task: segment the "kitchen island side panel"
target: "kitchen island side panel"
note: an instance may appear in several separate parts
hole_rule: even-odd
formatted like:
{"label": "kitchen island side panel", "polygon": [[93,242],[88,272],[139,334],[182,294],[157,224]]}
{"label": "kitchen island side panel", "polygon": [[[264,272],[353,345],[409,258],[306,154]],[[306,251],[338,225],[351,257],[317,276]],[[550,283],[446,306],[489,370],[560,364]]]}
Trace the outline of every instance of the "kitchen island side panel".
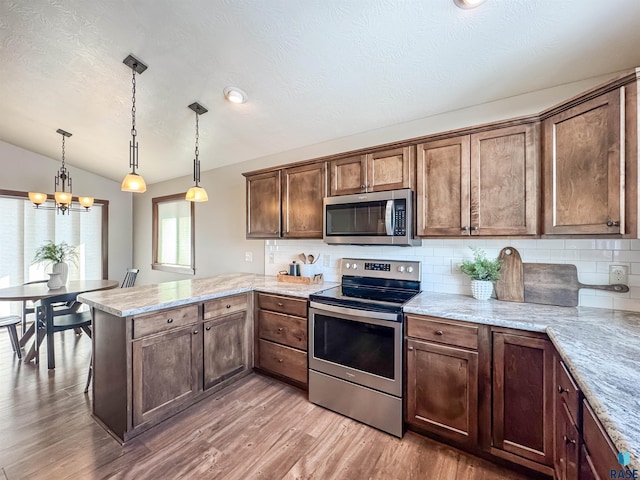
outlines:
{"label": "kitchen island side panel", "polygon": [[94,308],[93,313],[93,413],[96,418],[122,441],[127,430],[128,409],[127,388],[128,381],[127,354],[127,318],[118,317]]}

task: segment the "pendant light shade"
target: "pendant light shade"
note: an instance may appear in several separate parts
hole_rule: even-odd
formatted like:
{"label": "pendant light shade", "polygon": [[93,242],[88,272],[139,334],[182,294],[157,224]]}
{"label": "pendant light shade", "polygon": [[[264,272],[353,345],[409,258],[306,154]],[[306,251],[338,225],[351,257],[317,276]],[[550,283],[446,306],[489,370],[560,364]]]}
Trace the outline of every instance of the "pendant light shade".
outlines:
{"label": "pendant light shade", "polygon": [[29,192],[28,195],[30,200],[34,205],[38,206],[43,204],[47,199],[47,195],[43,193],[37,192]]}
{"label": "pendant light shade", "polygon": [[195,148],[195,157],[193,163],[193,176],[195,185],[188,190],[185,196],[185,200],[195,202],[203,202],[208,201],[208,195],[205,189],[199,185],[200,179],[199,143],[199,115],[206,113],[208,110],[197,102],[195,102],[188,107],[195,112],[196,116]]}
{"label": "pendant light shade", "polygon": [[144,180],[136,171],[138,167],[138,144],[136,139],[137,135],[136,122],[135,118],[136,112],[136,73],[142,74],[148,67],[130,54],[124,59],[123,63],[130,67],[132,71],[132,123],[131,134],[132,138],[130,142],[129,155],[129,164],[131,171],[123,180],[121,187],[122,191],[138,193],[144,193],[146,190],[146,184]]}

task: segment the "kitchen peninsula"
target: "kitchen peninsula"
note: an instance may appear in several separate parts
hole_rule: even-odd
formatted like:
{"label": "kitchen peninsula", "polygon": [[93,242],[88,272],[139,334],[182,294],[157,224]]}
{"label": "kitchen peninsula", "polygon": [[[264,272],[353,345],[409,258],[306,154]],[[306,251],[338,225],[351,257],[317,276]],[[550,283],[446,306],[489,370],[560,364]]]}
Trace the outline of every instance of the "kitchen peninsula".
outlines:
{"label": "kitchen peninsula", "polygon": [[[307,298],[311,293],[336,285],[331,283],[306,285],[282,283],[271,277],[247,274],[227,274],[208,278],[173,282],[81,295],[78,300],[91,306],[94,313],[94,416],[119,440],[125,442],[147,429],[250,372],[253,365],[253,291],[288,297]],[[640,378],[637,360],[640,356],[640,314],[583,307],[556,307],[495,301],[481,302],[465,296],[424,292],[405,307],[405,313],[541,333],[548,336],[618,451],[630,451],[632,461],[628,468],[638,468],[637,461],[640,456],[640,407],[636,391]],[[222,359],[206,353],[209,344],[210,352],[223,351]]]}

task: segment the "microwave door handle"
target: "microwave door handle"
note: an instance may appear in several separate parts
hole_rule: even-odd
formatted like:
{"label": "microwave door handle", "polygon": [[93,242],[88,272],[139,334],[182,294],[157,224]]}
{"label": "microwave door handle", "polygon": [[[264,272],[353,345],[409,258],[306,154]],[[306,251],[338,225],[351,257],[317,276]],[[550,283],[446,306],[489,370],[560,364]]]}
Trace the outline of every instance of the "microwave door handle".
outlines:
{"label": "microwave door handle", "polygon": [[395,230],[393,210],[394,210],[394,200],[388,200],[386,204],[385,217],[385,226],[387,235],[393,236]]}

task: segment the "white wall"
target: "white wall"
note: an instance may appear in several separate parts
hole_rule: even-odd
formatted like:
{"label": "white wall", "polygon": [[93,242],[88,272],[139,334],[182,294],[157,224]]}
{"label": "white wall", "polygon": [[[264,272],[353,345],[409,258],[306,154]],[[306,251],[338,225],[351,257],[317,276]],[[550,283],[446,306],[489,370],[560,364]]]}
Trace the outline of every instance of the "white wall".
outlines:
{"label": "white wall", "polygon": [[[245,239],[246,204],[243,172],[285,164],[459,128],[537,113],[603,82],[612,76],[603,76],[413,121],[268,156],[231,166],[203,172],[202,183],[209,193],[209,202],[196,205],[196,276],[200,277],[234,271],[273,274],[282,269],[301,252],[330,254],[331,258],[326,272],[329,278],[336,278],[335,266],[337,259],[343,256],[375,256],[387,258],[417,257],[423,261],[425,288],[459,293],[466,292],[466,279],[451,272],[451,263],[471,254],[462,241],[424,240],[423,247],[403,249],[391,247],[329,247],[318,241],[262,241]],[[636,250],[630,250],[640,245],[626,241],[616,245],[588,240],[584,243],[559,240],[486,241],[473,239],[473,245],[487,246],[487,252],[496,254],[504,245],[521,246],[524,261],[577,262],[582,283],[607,283],[609,277],[603,273],[611,262],[630,265],[634,274],[640,275],[640,258],[636,261]],[[134,196],[134,265],[141,269],[139,283],[153,283],[190,277],[151,270],[151,201],[153,197],[185,192],[193,182],[189,176],[149,186],[146,194]],[[620,296],[630,302],[614,301],[611,295],[585,291],[581,295],[581,304],[631,309],[635,309],[637,291]],[[253,262],[245,262],[245,253],[251,253]],[[203,152],[202,162],[213,153]],[[274,252],[274,264],[270,263],[269,255]],[[630,277],[634,281],[640,286],[640,278]]]}
{"label": "white wall", "polygon": [[[109,201],[109,262],[108,275],[110,279],[122,280],[126,269],[131,266],[132,258],[132,240],[133,236],[132,221],[132,205],[131,194],[120,192],[120,183],[90,173],[68,164],[69,170],[73,180],[73,194],[90,195],[97,198]],[[3,173],[0,179],[0,189],[20,191],[38,191],[52,194],[54,178],[60,167],[60,161],[49,158],[0,141],[0,163]]]}

